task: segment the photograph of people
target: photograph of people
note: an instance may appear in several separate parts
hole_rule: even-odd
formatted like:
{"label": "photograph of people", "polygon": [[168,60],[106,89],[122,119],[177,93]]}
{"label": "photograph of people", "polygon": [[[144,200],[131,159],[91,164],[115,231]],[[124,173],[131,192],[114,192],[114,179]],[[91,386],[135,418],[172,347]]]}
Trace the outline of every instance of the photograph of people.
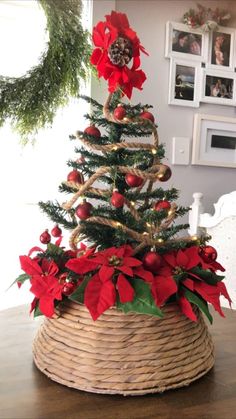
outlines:
{"label": "photograph of people", "polygon": [[194,34],[177,30],[173,30],[172,47],[172,51],[181,53],[197,55],[201,55],[201,51],[202,37],[201,35]]}
{"label": "photograph of people", "polygon": [[175,99],[185,100],[192,101],[194,100],[194,92],[195,72],[195,68],[193,67],[186,66],[182,65],[178,65],[176,66],[175,87]]}
{"label": "photograph of people", "polygon": [[205,96],[219,98],[232,99],[233,95],[233,79],[227,78],[218,78],[213,76],[207,75],[206,77],[206,81]]}
{"label": "photograph of people", "polygon": [[230,50],[231,36],[230,34],[215,32],[214,34],[213,32],[212,45],[211,64],[222,66],[229,66],[230,54]]}

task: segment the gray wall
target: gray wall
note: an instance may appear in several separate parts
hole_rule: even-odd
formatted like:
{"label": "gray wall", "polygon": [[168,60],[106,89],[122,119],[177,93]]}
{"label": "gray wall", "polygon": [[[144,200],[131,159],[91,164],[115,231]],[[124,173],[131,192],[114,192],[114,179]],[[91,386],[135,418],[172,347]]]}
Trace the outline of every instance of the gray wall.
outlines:
{"label": "gray wall", "polygon": [[[200,108],[192,108],[169,105],[167,104],[168,94],[169,60],[164,58],[165,34],[165,25],[168,20],[180,22],[183,14],[191,7],[196,8],[196,2],[187,0],[115,0],[94,1],[94,22],[97,22],[103,12],[109,13],[115,6],[116,10],[127,14],[131,25],[137,32],[141,42],[149,53],[149,57],[142,55],[142,68],[147,76],[143,91],[134,91],[132,99],[133,103],[139,102],[153,104],[155,119],[159,126],[160,140],[166,144],[166,152],[167,162],[171,163],[171,153],[172,137],[177,136],[192,137],[193,119],[195,113],[200,113],[222,115],[232,117],[236,116],[234,107],[208,104],[200,104]],[[190,166],[172,166],[173,175],[170,181],[165,184],[167,188],[174,186],[181,191],[179,203],[183,205],[191,205],[193,192],[200,191],[204,193],[204,206],[207,211],[213,211],[212,205],[222,194],[236,190],[236,169],[220,168],[188,165]],[[230,10],[234,17],[230,26],[236,27],[236,1],[201,1],[200,3],[213,8],[218,7]],[[95,96],[103,99],[107,91],[103,82],[99,88],[97,84],[93,88]]]}

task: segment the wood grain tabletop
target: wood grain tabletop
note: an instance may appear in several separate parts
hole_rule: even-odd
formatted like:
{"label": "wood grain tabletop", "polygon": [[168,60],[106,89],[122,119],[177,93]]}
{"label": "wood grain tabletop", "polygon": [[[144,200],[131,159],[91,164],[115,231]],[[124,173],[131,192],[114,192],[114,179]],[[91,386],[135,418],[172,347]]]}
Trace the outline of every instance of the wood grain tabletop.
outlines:
{"label": "wood grain tabletop", "polygon": [[65,387],[50,380],[39,371],[33,363],[31,349],[32,341],[41,320],[33,320],[28,313],[28,307],[22,306],[0,312],[0,419],[7,419],[129,419],[227,419],[236,419],[236,311],[225,309],[226,320],[214,313],[214,324],[210,328],[215,343],[216,361],[214,368],[204,377],[187,387],[181,389],[168,391],[164,393],[144,396],[130,397],[90,394]]}

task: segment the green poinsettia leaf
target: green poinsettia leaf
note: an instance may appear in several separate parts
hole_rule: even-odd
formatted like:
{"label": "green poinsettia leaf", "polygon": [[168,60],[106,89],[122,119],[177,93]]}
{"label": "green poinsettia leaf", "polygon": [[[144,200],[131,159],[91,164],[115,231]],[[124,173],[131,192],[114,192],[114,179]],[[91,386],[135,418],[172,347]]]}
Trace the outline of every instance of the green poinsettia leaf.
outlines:
{"label": "green poinsettia leaf", "polygon": [[125,303],[117,302],[117,308],[125,312],[126,313],[130,312],[134,312],[151,315],[159,317],[163,317],[162,311],[156,305],[153,299],[149,285],[140,279],[134,279],[130,282],[135,291],[135,296],[132,302]]}
{"label": "green poinsettia leaf", "polygon": [[199,267],[193,267],[191,271],[196,275],[197,275],[210,285],[216,285],[216,284],[224,279],[224,276],[218,275],[215,273],[209,270],[205,270]]}
{"label": "green poinsettia leaf", "polygon": [[24,274],[19,275],[14,282],[19,282],[23,284],[25,281],[30,279],[30,275],[24,273]]}
{"label": "green poinsettia leaf", "polygon": [[88,277],[84,279],[81,285],[77,288],[75,292],[69,296],[69,299],[73,301],[79,302],[80,303],[84,303],[84,295],[85,289],[90,279],[89,277]]}
{"label": "green poinsettia leaf", "polygon": [[38,305],[37,304],[34,310],[34,318],[35,318],[42,315],[43,317],[43,314],[40,310]]}
{"label": "green poinsettia leaf", "polygon": [[189,302],[196,305],[206,316],[211,324],[213,323],[213,319],[212,316],[209,311],[208,304],[201,298],[189,290],[185,289],[185,296]]}
{"label": "green poinsettia leaf", "polygon": [[47,253],[49,253],[51,255],[60,255],[64,254],[64,252],[63,248],[60,247],[54,244],[50,243],[48,243],[47,246]]}
{"label": "green poinsettia leaf", "polygon": [[29,275],[24,273],[25,274],[20,274],[9,287],[8,289],[9,289],[15,284],[19,282],[19,283],[23,284],[25,281],[30,279],[30,276]]}

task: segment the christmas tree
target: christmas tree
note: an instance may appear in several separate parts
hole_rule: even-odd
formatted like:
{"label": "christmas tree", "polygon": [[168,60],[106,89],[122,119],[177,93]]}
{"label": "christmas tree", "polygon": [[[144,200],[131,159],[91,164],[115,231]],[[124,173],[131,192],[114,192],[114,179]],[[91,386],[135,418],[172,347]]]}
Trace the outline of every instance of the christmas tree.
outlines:
{"label": "christmas tree", "polygon": [[[104,105],[90,98],[84,97],[91,105],[91,113],[86,116],[88,127],[70,138],[76,142],[77,159],[68,162],[69,169],[67,179],[60,184],[60,191],[68,196],[67,202],[40,202],[40,207],[57,224],[52,231],[53,237],[59,237],[55,244],[51,244],[51,236],[46,230],[40,237],[41,242],[47,245],[46,251],[34,247],[28,256],[21,256],[21,267],[26,272],[17,279],[19,284],[30,278],[31,290],[35,296],[32,305],[35,314],[53,315],[55,306],[67,298],[85,304],[95,321],[106,310],[114,306],[121,310],[162,316],[161,306],[176,301],[182,312],[193,321],[197,320],[194,304],[212,321],[212,317],[208,309],[208,302],[223,316],[219,300],[221,293],[230,301],[223,279],[216,271],[225,270],[216,260],[217,254],[214,248],[206,245],[206,237],[191,237],[181,234],[188,226],[176,223],[176,219],[187,213],[188,209],[177,204],[178,192],[175,188],[163,189],[164,184],[171,178],[171,170],[165,162],[164,147],[159,142],[157,127],[149,105],[132,105],[123,98],[131,98],[133,88],[141,89],[146,77],[140,66],[140,52],[146,53],[124,14],[113,12],[103,22],[99,22],[93,30],[93,41],[95,45],[91,60],[99,75],[108,81],[109,95]],[[61,229],[58,225],[71,231],[70,244],[71,250],[65,250],[61,245]],[[36,250],[37,256],[31,257]]]}

